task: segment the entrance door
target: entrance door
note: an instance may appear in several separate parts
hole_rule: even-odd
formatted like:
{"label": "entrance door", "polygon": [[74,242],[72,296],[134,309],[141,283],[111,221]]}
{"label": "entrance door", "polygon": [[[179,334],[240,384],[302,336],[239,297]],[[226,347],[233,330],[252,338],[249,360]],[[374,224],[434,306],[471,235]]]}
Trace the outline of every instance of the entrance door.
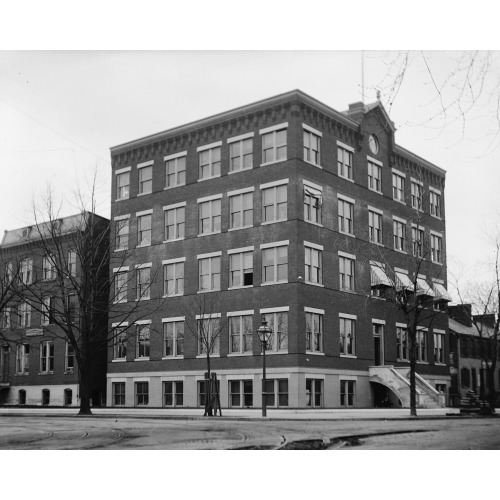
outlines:
{"label": "entrance door", "polygon": [[384,366],[384,342],[383,344],[384,325],[377,323],[373,323],[373,328],[374,350],[374,366]]}

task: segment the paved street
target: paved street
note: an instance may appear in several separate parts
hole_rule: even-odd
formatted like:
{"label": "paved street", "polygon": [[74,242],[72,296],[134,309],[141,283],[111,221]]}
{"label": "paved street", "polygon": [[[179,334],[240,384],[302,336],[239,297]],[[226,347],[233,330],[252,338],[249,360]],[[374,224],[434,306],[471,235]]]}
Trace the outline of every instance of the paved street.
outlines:
{"label": "paved street", "polygon": [[375,419],[372,410],[359,410],[349,414],[326,410],[322,412],[323,417],[312,419],[309,412],[283,412],[288,418],[283,418],[279,412],[270,411],[270,418],[262,420],[257,412],[242,412],[237,416],[202,418],[198,409],[193,415],[186,415],[185,411],[174,416],[162,414],[162,409],[150,417],[126,410],[121,414],[107,410],[97,410],[95,417],[80,417],[64,415],[68,410],[50,412],[45,409],[26,410],[21,414],[13,409],[2,409],[0,413],[0,449],[42,449],[46,450],[91,449],[145,449],[176,450],[229,449],[337,449],[341,450],[378,449],[500,449],[500,418],[468,418],[446,417],[433,414],[409,420],[407,410],[388,410],[375,413],[379,418]]}

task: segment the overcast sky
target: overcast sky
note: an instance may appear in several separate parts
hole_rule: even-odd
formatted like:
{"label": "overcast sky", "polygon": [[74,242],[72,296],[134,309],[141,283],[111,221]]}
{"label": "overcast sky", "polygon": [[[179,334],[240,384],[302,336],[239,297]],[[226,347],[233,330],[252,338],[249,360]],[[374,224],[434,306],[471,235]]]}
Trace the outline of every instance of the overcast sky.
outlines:
{"label": "overcast sky", "polygon": [[[84,192],[95,170],[98,177],[98,213],[109,217],[111,171],[109,150],[112,146],[297,88],[339,111],[362,99],[362,55],[360,51],[154,51],[127,52],[87,51],[20,52],[0,52],[0,163],[4,177],[0,208],[0,229],[10,229],[33,223],[31,201],[41,197],[49,184],[64,202],[63,216],[76,211],[74,192],[79,184]],[[444,128],[442,120],[427,121],[439,111],[441,101],[435,90],[453,70],[461,52],[412,52],[401,86],[395,79],[402,60],[400,52],[368,52],[364,56],[364,76],[365,102],[374,102],[378,88],[385,106],[395,124],[397,143],[446,170],[446,198],[448,259],[452,267],[458,264],[469,268],[488,257],[486,235],[495,224],[500,212],[498,192],[500,151],[497,124],[491,118],[497,102],[482,99],[477,110],[464,121],[453,122],[451,113]],[[486,85],[498,85],[498,76],[492,71],[487,76]],[[440,97],[446,102],[455,96],[452,90]]]}

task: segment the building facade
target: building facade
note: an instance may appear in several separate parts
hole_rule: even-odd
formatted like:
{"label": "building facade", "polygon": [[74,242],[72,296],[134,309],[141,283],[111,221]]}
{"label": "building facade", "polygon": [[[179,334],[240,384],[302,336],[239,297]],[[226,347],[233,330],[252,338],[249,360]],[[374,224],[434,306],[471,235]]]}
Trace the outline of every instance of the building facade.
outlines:
{"label": "building facade", "polygon": [[[0,367],[1,378],[0,389],[0,405],[70,406],[75,407],[80,406],[80,393],[79,368],[73,345],[64,326],[70,322],[74,325],[73,332],[77,339],[82,319],[77,294],[85,295],[85,267],[81,264],[82,247],[77,248],[86,238],[78,236],[91,230],[88,226],[88,220],[94,221],[94,230],[98,225],[106,233],[110,222],[94,214],[85,213],[6,232],[0,245],[0,253],[3,307],[0,312],[0,342],[1,346]],[[105,404],[106,350],[101,354],[92,355],[90,389],[94,406]],[[97,314],[96,325],[105,323],[102,334],[106,335],[107,313],[104,309]],[[107,274],[94,277],[102,283],[103,291],[107,296]],[[85,301],[89,309],[95,307],[96,299],[89,294]],[[104,266],[110,266],[104,249],[101,258],[105,259]]]}
{"label": "building facade", "polygon": [[[308,408],[372,407],[389,398],[394,405],[405,404],[397,389],[398,369],[408,370],[407,324],[383,291],[392,285],[400,288],[412,277],[414,258],[424,247],[430,249],[422,258],[427,274],[418,273],[425,286],[421,296],[437,306],[449,300],[446,290],[444,171],[394,143],[394,127],[380,102],[367,106],[357,102],[342,114],[297,90],[112,148],[112,222],[115,228],[114,250],[110,267],[117,294],[109,326],[118,338],[109,353],[107,375],[108,406],[202,406],[206,353],[195,333],[200,321],[219,335],[212,347],[211,367],[218,375],[222,407],[257,407],[261,405],[262,355],[256,331],[264,317],[273,331],[267,355],[267,404],[271,407]],[[447,313],[437,307],[435,317],[421,328],[418,371],[435,398],[449,387]],[[148,314],[140,314],[136,302],[147,304]],[[415,211],[419,216],[412,226]]]}

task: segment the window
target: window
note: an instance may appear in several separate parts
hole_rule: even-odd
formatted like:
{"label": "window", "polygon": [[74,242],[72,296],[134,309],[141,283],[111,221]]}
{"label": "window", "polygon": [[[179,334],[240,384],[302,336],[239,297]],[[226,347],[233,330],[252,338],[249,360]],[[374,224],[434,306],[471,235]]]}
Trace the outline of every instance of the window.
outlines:
{"label": "window", "polygon": [[353,235],[353,222],[354,208],[354,204],[353,200],[349,201],[345,199],[339,197],[338,202],[338,214],[339,232],[346,234]]}
{"label": "window", "polygon": [[115,249],[118,250],[128,249],[129,231],[129,217],[117,220],[115,218],[116,224],[115,228],[116,232],[116,240]]}
{"label": "window", "polygon": [[68,253],[68,274],[71,278],[76,276],[76,252],[72,250],[71,249]]}
{"label": "window", "polygon": [[308,185],[304,184],[304,220],[317,224],[322,224],[322,190],[313,188]]}
{"label": "window", "polygon": [[304,129],[303,134],[304,161],[311,163],[318,166],[320,165],[320,146],[321,136],[317,133],[312,132],[314,131]]}
{"label": "window", "polygon": [[165,241],[170,241],[182,239],[185,237],[185,203],[180,206],[165,207],[164,215],[165,221]]}
{"label": "window", "polygon": [[430,201],[430,214],[435,217],[440,218],[441,218],[441,193],[431,188],[429,189]]}
{"label": "window", "polygon": [[442,333],[434,331],[434,357],[435,363],[445,364],[444,351],[444,337],[445,337],[444,333]]}
{"label": "window", "polygon": [[382,191],[381,186],[382,166],[371,161],[368,161],[368,185],[369,189],[381,193]]}
{"label": "window", "polygon": [[163,384],[164,406],[175,407],[179,406],[183,406],[183,381],[164,381]]}
{"label": "window", "polygon": [[221,147],[217,146],[199,151],[199,180],[207,179],[215,177],[219,177],[221,173]]}
{"label": "window", "polygon": [[356,382],[353,380],[340,380],[340,407],[354,407],[355,397],[355,392]]}
{"label": "window", "polygon": [[319,353],[323,352],[323,313],[307,312],[307,310],[305,314],[306,318],[306,351]]}
{"label": "window", "polygon": [[322,284],[322,247],[316,248],[305,245],[305,282],[309,283],[318,284]]}
{"label": "window", "polygon": [[54,372],[54,345],[52,341],[43,341],[40,345],[40,372],[45,373]]}
{"label": "window", "polygon": [[416,333],[416,357],[417,361],[422,362],[427,362],[427,331],[423,329],[418,329]]}
{"label": "window", "polygon": [[136,291],[136,300],[146,300],[150,298],[151,274],[151,267],[138,267],[136,270],[136,278],[137,282]]}
{"label": "window", "polygon": [[275,222],[285,220],[287,219],[287,184],[276,186],[274,186],[262,189],[262,202],[263,206],[262,219],[262,223],[271,222]]}
{"label": "window", "polygon": [[67,296],[67,311],[68,319],[71,324],[76,324],[78,320],[78,305],[77,298],[76,294],[71,294]]}
{"label": "window", "polygon": [[420,227],[412,226],[411,230],[412,232],[412,255],[416,257],[422,258],[423,256],[424,233],[424,229]]}
{"label": "window", "polygon": [[288,351],[288,311],[267,312],[264,310],[263,318],[267,321],[268,325],[272,330],[267,346],[267,350],[279,352],[280,351]]}
{"label": "window", "polygon": [[22,302],[19,306],[19,326],[22,328],[29,328],[31,325],[31,304],[27,302]]}
{"label": "window", "polygon": [[211,355],[219,355],[220,349],[220,317],[213,317],[211,318],[198,318],[197,330],[198,332],[198,355],[206,355],[208,348]]}
{"label": "window", "polygon": [[369,215],[369,238],[370,242],[382,245],[382,213],[369,209],[368,213]]}
{"label": "window", "polygon": [[349,291],[354,291],[355,285],[355,260],[353,256],[343,255],[339,255],[339,282],[340,290]]}
{"label": "window", "polygon": [[137,345],[136,358],[139,359],[144,358],[149,359],[150,353],[150,323],[146,324],[136,324]]}
{"label": "window", "polygon": [[13,263],[10,261],[5,264],[5,272],[6,282],[7,284],[12,282],[13,280]]}
{"label": "window", "polygon": [[323,380],[319,379],[306,379],[306,407],[315,407],[320,408],[322,405]]}
{"label": "window", "polygon": [[64,392],[64,404],[65,406],[69,406],[72,405],[72,390],[70,389],[65,389]]}
{"label": "window", "polygon": [[116,177],[117,195],[117,200],[129,199],[130,181],[130,173],[128,170],[127,172],[117,173]]}
{"label": "window", "polygon": [[122,270],[114,273],[114,302],[127,302],[127,294],[128,274],[127,270]]}
{"label": "window", "polygon": [[184,355],[184,319],[176,321],[172,320],[164,321],[163,326],[164,342],[163,357],[180,357]]}
{"label": "window", "polygon": [[238,287],[253,286],[253,247],[252,250],[237,252],[230,251],[229,258],[230,275],[229,276],[229,287]]}
{"label": "window", "polygon": [[199,291],[215,291],[220,290],[221,257],[218,255],[216,256],[208,256],[205,258],[198,258],[199,266]]}
{"label": "window", "polygon": [[393,199],[400,202],[404,203],[405,201],[404,191],[405,187],[405,177],[399,173],[395,173],[394,170],[392,175],[393,183]]}
{"label": "window", "polygon": [[199,204],[199,234],[211,234],[221,232],[221,198],[201,202]]}
{"label": "window", "polygon": [[272,380],[266,379],[265,392],[264,394],[266,402],[266,406],[273,407],[288,407],[288,379],[278,379]]}
{"label": "window", "polygon": [[48,406],[50,403],[50,390],[46,389],[43,389],[42,392],[42,405],[44,406]]}
{"label": "window", "polygon": [[340,316],[340,354],[342,355],[355,356],[355,319],[350,317],[346,317]]}
{"label": "window", "polygon": [[253,407],[253,384],[252,380],[234,380],[229,382],[229,397],[230,407]]}
{"label": "window", "polygon": [[406,221],[399,220],[393,219],[393,225],[394,245],[394,249],[405,253],[406,228]]}
{"label": "window", "polygon": [[230,353],[235,354],[252,353],[253,337],[253,330],[252,326],[253,320],[253,316],[250,314],[246,315],[237,315],[229,317],[229,329]]}
{"label": "window", "polygon": [[113,401],[113,405],[116,406],[124,406],[125,404],[125,382],[114,382],[113,384],[112,382]]}
{"label": "window", "polygon": [[423,189],[421,183],[418,181],[412,180],[411,183],[411,204],[412,208],[419,210],[422,210],[422,193]]}
{"label": "window", "polygon": [[33,275],[33,262],[31,258],[27,258],[20,261],[20,269],[19,273],[20,281],[25,284],[31,284]]}
{"label": "window", "polygon": [[253,192],[248,192],[239,194],[229,197],[230,207],[230,229],[235,229],[247,227],[251,227],[253,224]]}
{"label": "window", "polygon": [[431,232],[430,236],[431,242],[431,261],[438,263],[443,263],[442,246],[442,236]]}
{"label": "window", "polygon": [[253,168],[253,138],[249,138],[243,138],[230,143],[229,148],[230,162],[229,169],[230,173]]}
{"label": "window", "polygon": [[149,214],[145,214],[137,217],[138,223],[138,246],[146,246],[151,244],[151,230],[152,216],[149,212]]}
{"label": "window", "polygon": [[273,130],[266,133],[261,132],[262,136],[262,163],[265,164],[279,161],[286,160],[287,156],[287,130],[285,128],[280,130]]}
{"label": "window", "polygon": [[164,290],[163,292],[164,296],[184,295],[184,261],[179,261],[177,262],[168,263],[163,266],[164,272]]}
{"label": "window", "polygon": [[54,257],[49,254],[43,257],[42,268],[42,279],[47,280],[51,280],[55,278],[55,268]]}
{"label": "window", "polygon": [[[202,406],[201,407],[205,406],[207,387],[208,389],[208,384],[205,383],[209,381],[207,380],[201,380],[203,381],[198,381],[197,385],[198,395],[198,406]],[[217,380],[217,390],[220,394],[220,382],[221,381]],[[213,394],[213,387],[212,390],[212,396]]]}
{"label": "window", "polygon": [[55,304],[55,298],[47,296],[42,298],[42,304],[41,325],[46,326],[54,322]]}
{"label": "window", "polygon": [[269,248],[262,248],[262,283],[271,283],[288,282],[288,241],[286,245],[269,247]]}
{"label": "window", "polygon": [[127,333],[126,335],[127,326],[115,326],[113,333],[114,337],[113,348],[113,359],[117,360],[122,359],[126,359],[127,355]]}
{"label": "window", "polygon": [[149,382],[135,382],[135,390],[136,402],[136,406],[147,406],[149,403]]}
{"label": "window", "polygon": [[65,362],[65,372],[68,373],[72,373],[74,369],[75,361],[75,354],[74,347],[71,343],[67,341],[66,343]]}
{"label": "window", "polygon": [[16,348],[16,374],[29,374],[29,362],[30,344],[18,344]]}
{"label": "window", "polygon": [[6,328],[11,328],[11,307],[5,307],[2,312],[1,316],[3,320],[3,328],[8,329]]}
{"label": "window", "polygon": [[398,360],[403,361],[408,361],[409,359],[408,332],[406,326],[396,326],[397,350],[397,356]]}
{"label": "window", "polygon": [[149,161],[147,166],[138,166],[139,182],[139,195],[151,193],[152,191],[152,178],[153,168]]}
{"label": "window", "polygon": [[337,141],[338,151],[338,176],[351,180],[353,180],[353,149],[344,145],[340,146]]}
{"label": "window", "polygon": [[186,181],[186,152],[175,155],[168,156],[164,158],[165,162],[166,170],[166,188],[171,188],[173,187],[185,185]]}

